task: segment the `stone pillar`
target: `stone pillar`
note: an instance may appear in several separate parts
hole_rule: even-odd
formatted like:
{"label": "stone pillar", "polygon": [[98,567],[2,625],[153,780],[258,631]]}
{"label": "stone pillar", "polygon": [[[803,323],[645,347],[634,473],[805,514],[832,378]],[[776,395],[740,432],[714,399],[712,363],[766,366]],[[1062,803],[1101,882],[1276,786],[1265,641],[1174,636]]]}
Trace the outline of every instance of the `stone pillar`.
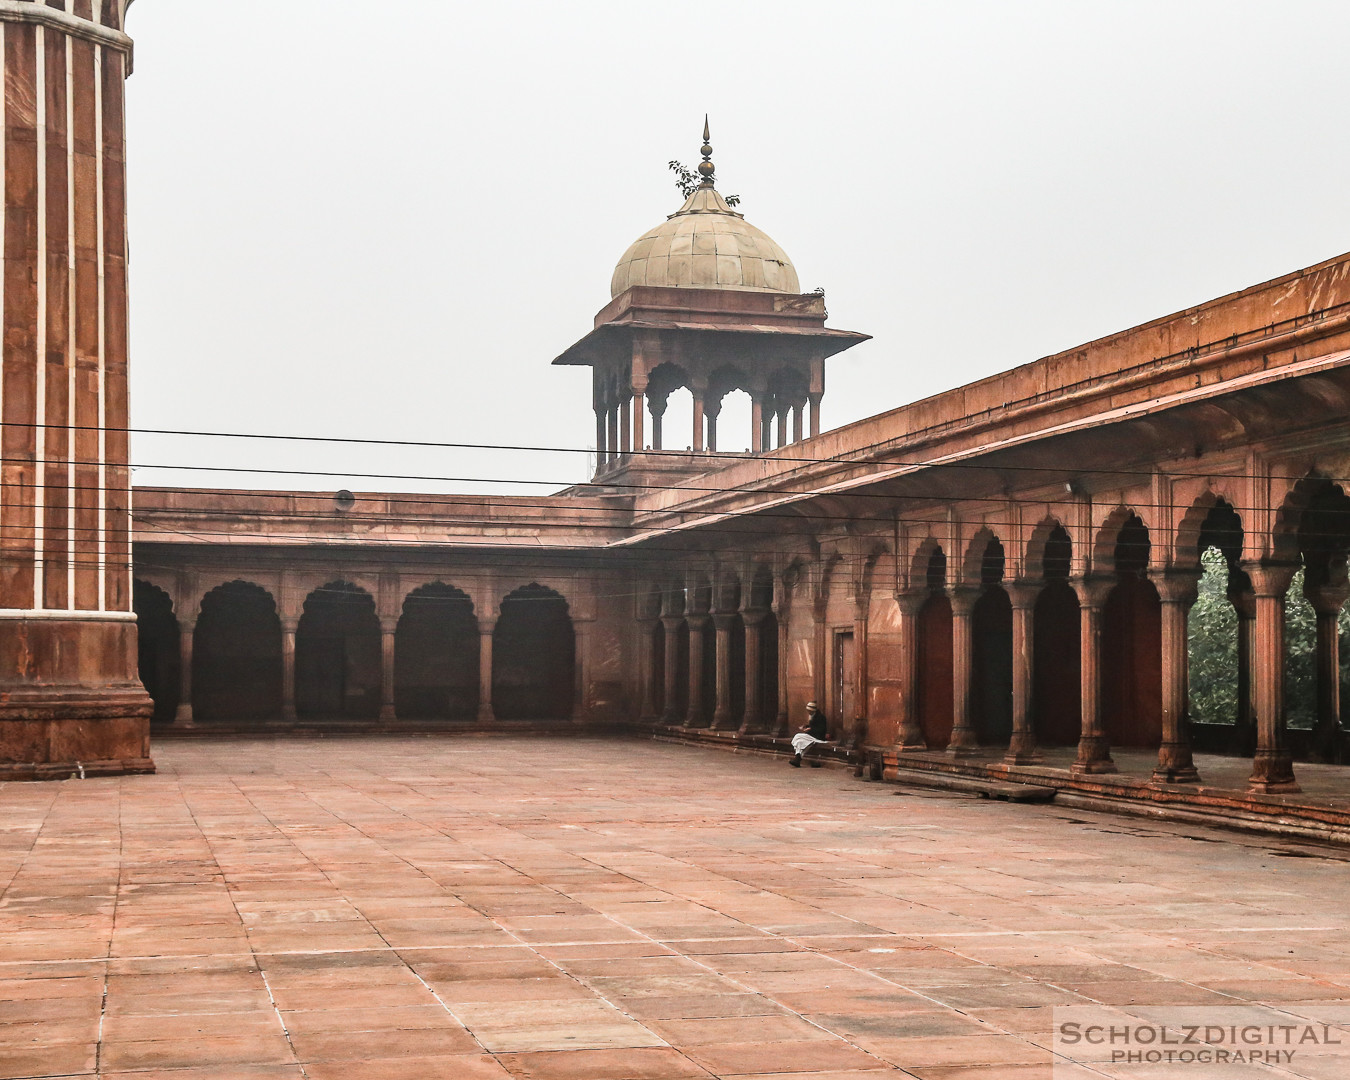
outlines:
{"label": "stone pillar", "polygon": [[622,400],[619,409],[619,446],[621,454],[626,456],[631,454],[633,448],[632,439],[632,416],[633,398],[630,396]]}
{"label": "stone pillar", "polygon": [[663,449],[663,416],[666,404],[663,399],[659,404],[659,411],[655,406],[659,403],[653,400],[651,409],[652,419],[652,449],[658,451]]}
{"label": "stone pillar", "polygon": [[716,682],[715,707],[712,726],[713,730],[725,730],[733,725],[735,719],[733,711],[732,639],[736,617],[735,613],[719,613],[712,616],[715,632]]}
{"label": "stone pillar", "polygon": [[380,721],[391,721],[396,719],[395,702],[395,672],[396,636],[397,619],[381,619],[382,656],[381,687],[381,706],[379,717]]}
{"label": "stone pillar", "polygon": [[810,403],[810,421],[811,437],[819,436],[821,429],[820,407],[822,394],[812,394],[809,399]]}
{"label": "stone pillar", "polygon": [[194,715],[192,699],[192,676],[195,621],[179,620],[180,676],[179,699],[173,724],[174,728],[190,728],[194,726]]}
{"label": "stone pillar", "polygon": [[1252,691],[1252,675],[1255,665],[1255,595],[1248,589],[1242,588],[1230,592],[1228,597],[1234,608],[1237,618],[1237,682],[1236,749],[1246,756],[1254,753],[1256,742],[1255,724]]}
{"label": "stone pillar", "polygon": [[788,445],[788,427],[790,407],[785,406],[779,409],[777,420],[777,444],[780,448]]}
{"label": "stone pillar", "polygon": [[694,452],[703,452],[705,445],[704,437],[705,423],[705,387],[695,386],[692,391],[693,401],[693,413],[692,448]]}
{"label": "stone pillar", "polygon": [[297,720],[295,666],[296,633],[299,619],[282,617],[281,621],[282,641],[282,721],[293,722]]}
{"label": "stone pillar", "polygon": [[762,725],[763,642],[762,628],[768,612],[761,610],[747,610],[742,615],[745,628],[745,677],[744,714],[739,731],[744,734],[757,731]]}
{"label": "stone pillar", "polygon": [[634,388],[632,400],[632,442],[634,451],[641,451],[645,449],[645,400],[643,390]]}
{"label": "stone pillar", "polygon": [[947,751],[953,757],[973,756],[979,752],[979,743],[971,715],[973,676],[973,610],[980,597],[979,589],[955,588],[951,595],[953,646],[952,656],[953,688],[953,727]]}
{"label": "stone pillar", "polygon": [[663,615],[660,620],[665,631],[664,650],[665,655],[664,674],[664,697],[661,720],[670,726],[679,723],[680,719],[677,708],[678,688],[678,664],[680,635],[684,627],[684,617],[676,615]]}
{"label": "stone pillar", "polygon": [[645,722],[652,722],[658,719],[659,713],[657,702],[659,688],[656,684],[655,671],[656,630],[661,624],[660,618],[639,619],[640,633],[641,662],[639,666],[641,683],[641,697],[642,701],[640,719]]}
{"label": "stone pillar", "polygon": [[1081,731],[1077,754],[1071,770],[1074,774],[1100,774],[1117,772],[1117,768],[1110,755],[1109,744],[1103,728],[1102,633],[1104,607],[1115,582],[1108,578],[1075,579],[1072,584],[1079,601],[1080,637],[1080,689]]}
{"label": "stone pillar", "polygon": [[1255,662],[1253,672],[1253,693],[1257,740],[1249,789],[1258,793],[1294,793],[1301,790],[1294,777],[1291,754],[1285,743],[1286,723],[1284,690],[1285,668],[1285,593],[1294,572],[1295,567],[1259,565],[1249,571],[1255,597]]}
{"label": "stone pillar", "polygon": [[1162,738],[1153,780],[1159,783],[1198,783],[1200,778],[1193,761],[1188,728],[1189,687],[1188,614],[1196,599],[1198,574],[1169,572],[1156,581],[1161,602]]}
{"label": "stone pillar", "polygon": [[1013,688],[1012,715],[1013,729],[1009,748],[1004,759],[1007,763],[1021,765],[1037,763],[1042,759],[1037,752],[1033,718],[1034,670],[1034,609],[1040,586],[1017,584],[1009,588],[1013,619],[1012,659],[1013,663],[1012,676]]}
{"label": "stone pillar", "polygon": [[790,642],[790,606],[785,602],[775,604],[775,612],[778,624],[777,656],[778,660],[777,669],[778,674],[777,687],[777,714],[774,726],[776,737],[786,737],[790,731],[789,697],[788,690],[788,662]]}
{"label": "stone pillar", "polygon": [[4,423],[0,435],[0,778],[66,778],[80,768],[95,775],[153,772],[149,728],[154,705],[139,679],[136,621],[132,606],[131,483],[128,450],[128,306],[124,80],[129,73],[132,43],[122,30],[125,2],[82,3],[8,3],[0,6],[4,65],[3,174],[0,373]]}
{"label": "stone pillar", "polygon": [[612,464],[617,463],[620,454],[619,421],[620,408],[616,403],[609,406],[606,412],[607,434],[607,461]]}
{"label": "stone pillar", "polygon": [[920,678],[919,663],[919,614],[928,597],[927,591],[920,593],[908,593],[895,597],[900,616],[901,686],[901,711],[896,750],[901,752],[927,749],[920,721],[918,691]]}
{"label": "stone pillar", "polygon": [[596,429],[596,449],[597,471],[602,471],[608,460],[606,437],[607,430],[605,412],[598,403],[595,407]]}
{"label": "stone pillar", "polygon": [[763,435],[763,397],[757,394],[752,397],[751,442],[751,452],[760,453],[765,449]]}
{"label": "stone pillar", "polygon": [[478,624],[480,639],[479,680],[479,702],[477,721],[484,724],[494,723],[496,719],[492,701],[493,681],[493,635],[495,630],[496,618],[480,618]]}
{"label": "stone pillar", "polygon": [[705,726],[706,722],[703,706],[704,646],[704,636],[710,622],[709,616],[705,614],[696,614],[685,617],[689,628],[689,702],[684,726],[692,728]]}
{"label": "stone pillar", "polygon": [[1305,595],[1316,613],[1317,713],[1312,739],[1312,751],[1319,760],[1328,762],[1337,760],[1339,752],[1340,724],[1340,677],[1338,616],[1347,596],[1346,586],[1340,584],[1305,590]]}
{"label": "stone pillar", "polygon": [[792,420],[793,432],[792,437],[794,442],[799,442],[803,440],[804,434],[804,404],[798,403],[793,408],[793,415]]}
{"label": "stone pillar", "polygon": [[707,441],[707,450],[711,452],[716,452],[718,448],[718,412],[708,411],[706,415]]}

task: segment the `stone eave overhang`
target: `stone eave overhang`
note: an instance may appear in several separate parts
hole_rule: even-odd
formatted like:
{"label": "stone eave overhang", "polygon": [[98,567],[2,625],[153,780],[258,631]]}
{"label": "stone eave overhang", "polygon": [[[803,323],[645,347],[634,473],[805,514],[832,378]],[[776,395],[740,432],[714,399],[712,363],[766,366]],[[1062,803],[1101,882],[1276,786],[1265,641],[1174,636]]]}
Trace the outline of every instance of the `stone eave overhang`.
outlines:
{"label": "stone eave overhang", "polygon": [[597,328],[552,361],[552,365],[573,366],[592,366],[631,355],[633,337],[640,333],[677,333],[681,335],[709,336],[731,342],[748,336],[789,340],[807,345],[813,353],[822,358],[832,356],[870,338],[867,334],[830,328],[756,324],[727,324],[711,321],[643,319],[605,324]]}

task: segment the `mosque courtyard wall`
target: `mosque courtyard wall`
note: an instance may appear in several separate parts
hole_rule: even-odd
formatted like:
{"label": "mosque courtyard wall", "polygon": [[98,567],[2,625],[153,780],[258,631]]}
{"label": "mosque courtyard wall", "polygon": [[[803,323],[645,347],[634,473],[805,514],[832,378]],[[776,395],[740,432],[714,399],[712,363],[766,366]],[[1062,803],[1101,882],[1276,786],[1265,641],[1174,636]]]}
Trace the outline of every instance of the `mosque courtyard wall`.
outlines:
{"label": "mosque courtyard wall", "polygon": [[[1337,614],[1345,598],[1350,509],[1341,485],[1350,454],[1345,418],[1350,401],[1349,257],[1342,257],[957,390],[761,454],[695,456],[701,473],[627,495],[622,472],[650,455],[633,452],[588,486],[545,500],[449,498],[450,509],[363,495],[345,510],[328,495],[145,492],[137,506],[137,578],[171,596],[185,639],[212,589],[232,580],[254,582],[274,598],[288,657],[309,597],[338,584],[362,590],[384,642],[382,707],[365,718],[373,728],[401,721],[391,696],[401,607],[417,589],[439,583],[462,591],[480,618],[480,665],[504,597],[533,584],[564,597],[577,635],[573,726],[622,724],[671,736],[736,741],[784,735],[798,725],[808,699],[823,703],[838,741],[890,769],[925,750],[1035,764],[1043,747],[1073,746],[1078,774],[1110,773],[1112,747],[1156,751],[1159,783],[1197,783],[1191,744],[1251,756],[1253,790],[1285,793],[1298,787],[1292,759],[1341,760]],[[1199,728],[1188,720],[1188,616],[1209,548],[1222,554],[1223,588],[1236,616],[1235,709],[1224,723]],[[1284,624],[1287,589],[1301,567],[1306,599],[1318,611],[1317,714],[1312,730],[1290,731],[1285,723]],[[461,731],[504,722],[487,710],[460,710],[449,726]],[[487,664],[463,696],[491,685]]]}

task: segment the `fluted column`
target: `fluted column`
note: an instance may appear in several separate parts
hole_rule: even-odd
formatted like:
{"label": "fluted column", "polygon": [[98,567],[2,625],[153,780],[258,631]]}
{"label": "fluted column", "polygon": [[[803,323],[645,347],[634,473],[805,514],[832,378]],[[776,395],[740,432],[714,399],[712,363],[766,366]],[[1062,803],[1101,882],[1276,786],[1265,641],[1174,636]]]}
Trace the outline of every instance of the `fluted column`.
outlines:
{"label": "fluted column", "polygon": [[681,722],[677,707],[678,693],[678,670],[680,634],[684,627],[684,617],[677,615],[663,615],[660,620],[664,630],[664,680],[663,694],[664,698],[661,717],[664,723],[672,725]]}
{"label": "fluted column", "polygon": [[296,701],[295,655],[298,618],[281,618],[282,638],[282,721],[294,722],[297,718]]}
{"label": "fluted column", "polygon": [[745,632],[745,676],[744,713],[739,731],[743,734],[757,731],[762,725],[763,643],[762,628],[768,612],[761,610],[748,610],[743,613]]}
{"label": "fluted column", "polygon": [[1036,749],[1033,710],[1034,680],[1034,609],[1040,586],[1028,585],[1013,585],[1009,590],[1013,618],[1012,653],[1013,667],[1012,732],[1010,744],[1004,760],[1011,764],[1032,764],[1042,760]]}
{"label": "fluted column", "polygon": [[1079,601],[1080,635],[1080,692],[1081,730],[1076,759],[1071,767],[1074,774],[1100,774],[1117,772],[1117,768],[1111,756],[1103,721],[1102,638],[1104,608],[1115,581],[1103,578],[1075,579],[1072,584]]}
{"label": "fluted column", "polygon": [[906,594],[895,597],[900,617],[901,682],[900,719],[896,751],[926,750],[926,743],[919,717],[918,690],[920,680],[918,639],[919,627],[919,614],[929,595],[926,591],[920,594]]}
{"label": "fluted column", "polygon": [[698,614],[685,617],[689,628],[689,701],[684,727],[703,727],[706,723],[703,705],[704,653],[704,636],[710,622],[709,616],[705,614]]}
{"label": "fluted column", "polygon": [[0,781],[35,775],[59,777],[85,769],[104,775],[153,771],[149,735],[153,704],[138,676],[137,628],[133,609],[131,494],[128,404],[129,352],[124,79],[130,72],[132,43],[121,28],[126,3],[57,2],[0,4],[5,112],[0,127],[1,186],[0,369]]}
{"label": "fluted column", "polygon": [[492,697],[493,693],[493,637],[496,622],[496,618],[479,618],[478,625],[480,640],[479,673],[479,704],[477,716],[478,723],[492,723],[496,720]]}
{"label": "fluted column", "polygon": [[712,726],[713,730],[725,730],[735,724],[733,704],[732,639],[736,617],[734,613],[719,613],[712,616],[715,629],[715,706]]}
{"label": "fluted column", "polygon": [[194,726],[194,712],[192,699],[193,687],[192,671],[194,651],[195,621],[189,620],[179,620],[180,672],[179,699],[176,711],[173,726],[179,728],[190,728]]}
{"label": "fluted column", "polygon": [[397,619],[381,619],[382,660],[381,671],[381,704],[379,719],[383,721],[391,721],[396,719],[395,702],[395,660]]}
{"label": "fluted column", "polygon": [[953,702],[953,728],[947,750],[954,757],[971,756],[979,752],[978,737],[973,725],[972,709],[973,669],[973,611],[980,595],[978,589],[956,588],[951,594],[953,645],[952,652]]}
{"label": "fluted column", "polygon": [[1292,793],[1301,790],[1295,779],[1291,754],[1286,745],[1286,723],[1284,690],[1285,668],[1285,593],[1294,572],[1295,567],[1259,565],[1249,570],[1255,597],[1255,662],[1253,672],[1253,696],[1257,742],[1249,788],[1256,793]]}
{"label": "fluted column", "polygon": [[1157,766],[1153,775],[1154,781],[1164,783],[1197,783],[1200,778],[1193,761],[1188,728],[1189,686],[1188,615],[1197,595],[1198,574],[1169,572],[1156,581],[1161,603],[1162,735]]}

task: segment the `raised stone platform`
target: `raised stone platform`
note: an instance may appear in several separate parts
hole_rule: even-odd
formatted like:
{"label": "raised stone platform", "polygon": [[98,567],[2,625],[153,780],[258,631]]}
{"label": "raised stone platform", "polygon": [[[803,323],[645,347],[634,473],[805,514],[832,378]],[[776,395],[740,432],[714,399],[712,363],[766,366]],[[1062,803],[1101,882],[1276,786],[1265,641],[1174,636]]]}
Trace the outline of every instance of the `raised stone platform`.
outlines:
{"label": "raised stone platform", "polygon": [[[1202,780],[1200,784],[1159,784],[1152,779],[1157,753],[1138,750],[1112,750],[1118,773],[1076,776],[1071,770],[1075,749],[1058,747],[1040,748],[1037,764],[1010,765],[992,748],[973,757],[955,759],[940,751],[896,752],[890,749],[832,744],[812,751],[828,765],[853,768],[855,775],[898,783],[989,796],[989,785],[1017,785],[1054,791],[1056,803],[1178,821],[1188,821],[1286,836],[1350,843],[1350,767],[1299,763],[1295,770],[1303,792],[1279,795],[1256,794],[1246,790],[1252,764],[1249,759],[1209,754],[1194,755]],[[744,753],[790,755],[789,739],[770,735],[659,725],[651,730],[657,740],[686,742]]]}

